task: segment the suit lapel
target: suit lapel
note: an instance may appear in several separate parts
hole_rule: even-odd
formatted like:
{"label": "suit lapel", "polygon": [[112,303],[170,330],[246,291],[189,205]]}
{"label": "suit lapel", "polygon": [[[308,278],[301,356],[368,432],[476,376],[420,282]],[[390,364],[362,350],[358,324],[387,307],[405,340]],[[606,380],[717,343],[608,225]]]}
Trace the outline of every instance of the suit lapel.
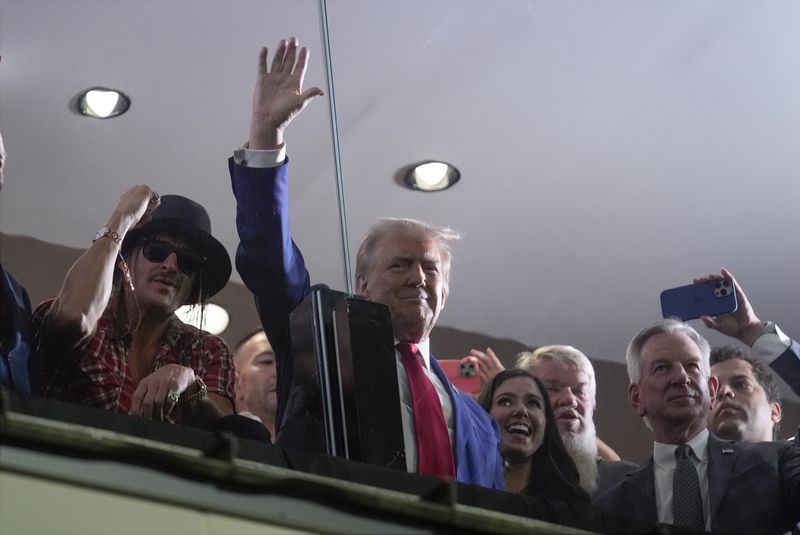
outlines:
{"label": "suit lapel", "polygon": [[442,383],[447,391],[452,405],[454,428],[454,442],[453,447],[457,478],[459,475],[459,461],[465,458],[465,450],[468,436],[464,435],[468,432],[469,427],[461,422],[463,415],[458,403],[451,383],[432,354],[430,356],[430,364],[431,368]]}
{"label": "suit lapel", "polygon": [[654,462],[652,455],[646,464],[629,473],[627,477],[622,484],[629,485],[635,494],[630,496],[629,506],[633,508],[633,516],[653,523],[658,522],[655,491]]}
{"label": "suit lapel", "polygon": [[711,524],[713,530],[715,521],[717,511],[726,491],[733,472],[738,452],[735,443],[721,440],[709,433],[708,446],[709,465],[708,470],[709,492]]}

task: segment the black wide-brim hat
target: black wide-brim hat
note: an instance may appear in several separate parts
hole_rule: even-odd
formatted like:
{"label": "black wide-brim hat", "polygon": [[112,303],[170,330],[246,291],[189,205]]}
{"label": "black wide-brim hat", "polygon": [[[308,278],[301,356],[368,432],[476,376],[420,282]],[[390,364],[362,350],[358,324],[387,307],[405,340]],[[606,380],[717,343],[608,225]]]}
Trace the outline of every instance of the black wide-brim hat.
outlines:
{"label": "black wide-brim hat", "polygon": [[174,195],[165,195],[160,198],[160,204],[151,214],[151,220],[146,224],[133,229],[126,234],[122,246],[122,253],[126,254],[144,238],[161,234],[171,235],[184,241],[191,250],[204,256],[205,260],[203,274],[195,276],[189,304],[195,304],[205,300],[219,292],[228,283],[232,270],[232,265],[226,249],[211,233],[211,225],[208,213],[203,206],[185,197]]}

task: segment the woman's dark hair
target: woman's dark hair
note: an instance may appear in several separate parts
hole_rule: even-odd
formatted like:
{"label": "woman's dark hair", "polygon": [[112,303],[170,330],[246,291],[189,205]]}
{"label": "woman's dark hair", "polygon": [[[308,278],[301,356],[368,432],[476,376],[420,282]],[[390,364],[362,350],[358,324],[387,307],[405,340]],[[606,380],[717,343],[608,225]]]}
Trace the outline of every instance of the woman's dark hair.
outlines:
{"label": "woman's dark hair", "polygon": [[531,470],[528,485],[522,494],[542,496],[548,498],[576,502],[590,503],[589,497],[579,485],[579,473],[575,464],[565,447],[561,439],[546,389],[540,380],[524,369],[513,368],[501,372],[482,388],[478,396],[478,401],[490,414],[496,390],[507,380],[517,377],[525,377],[533,380],[538,387],[544,401],[545,426],[542,443],[531,458]]}

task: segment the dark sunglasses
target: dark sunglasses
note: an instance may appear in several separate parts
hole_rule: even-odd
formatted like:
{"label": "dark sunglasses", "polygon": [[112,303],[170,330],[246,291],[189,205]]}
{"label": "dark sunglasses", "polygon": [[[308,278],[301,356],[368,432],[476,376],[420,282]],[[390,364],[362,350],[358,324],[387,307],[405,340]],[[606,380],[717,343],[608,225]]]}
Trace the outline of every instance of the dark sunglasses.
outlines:
{"label": "dark sunglasses", "polygon": [[192,275],[198,273],[204,269],[206,259],[203,255],[178,247],[166,242],[158,240],[145,240],[142,245],[142,253],[147,260],[157,263],[162,262],[172,253],[176,254],[178,268],[187,275]]}

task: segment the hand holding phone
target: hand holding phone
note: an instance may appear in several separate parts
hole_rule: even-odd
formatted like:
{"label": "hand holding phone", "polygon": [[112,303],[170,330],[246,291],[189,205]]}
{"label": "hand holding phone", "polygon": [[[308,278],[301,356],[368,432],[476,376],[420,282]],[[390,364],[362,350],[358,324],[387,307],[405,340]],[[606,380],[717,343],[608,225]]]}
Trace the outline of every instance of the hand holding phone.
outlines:
{"label": "hand holding phone", "polygon": [[702,316],[717,316],[721,314],[736,312],[738,306],[735,289],[730,279],[716,279],[702,283],[668,289],[661,292],[660,298],[663,318],[676,317],[684,321],[698,318]]}
{"label": "hand holding phone", "polygon": [[696,284],[704,283],[721,279],[731,280],[737,302],[737,307],[734,313],[715,316],[700,316],[707,328],[713,329],[723,334],[737,339],[747,346],[751,346],[763,333],[763,324],[758,316],[744,291],[731,271],[723,267],[719,275],[711,273],[707,276],[701,276],[692,280]]}
{"label": "hand holding phone", "polygon": [[481,381],[478,375],[478,365],[464,358],[459,360],[453,359],[442,359],[438,360],[441,367],[452,383],[461,390],[470,394],[475,394],[481,389]]}

